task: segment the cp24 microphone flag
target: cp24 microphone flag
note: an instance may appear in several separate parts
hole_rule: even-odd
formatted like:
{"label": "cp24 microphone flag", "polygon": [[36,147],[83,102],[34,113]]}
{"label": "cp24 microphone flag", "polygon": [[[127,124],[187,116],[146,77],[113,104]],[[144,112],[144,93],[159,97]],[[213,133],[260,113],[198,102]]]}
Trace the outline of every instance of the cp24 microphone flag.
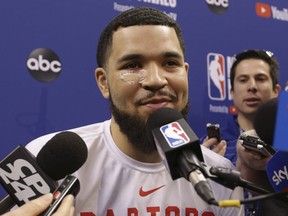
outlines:
{"label": "cp24 microphone flag", "polygon": [[[85,162],[87,158],[88,151],[85,143],[80,136],[73,132],[69,131],[65,131],[57,134],[48,141],[40,151],[36,159],[26,148],[19,146],[1,161],[0,162],[0,182],[5,189],[12,198],[16,204],[20,206],[46,193],[55,191],[57,185],[57,181],[74,172],[80,168]],[[3,209],[7,207],[3,206],[0,206],[1,213]]]}

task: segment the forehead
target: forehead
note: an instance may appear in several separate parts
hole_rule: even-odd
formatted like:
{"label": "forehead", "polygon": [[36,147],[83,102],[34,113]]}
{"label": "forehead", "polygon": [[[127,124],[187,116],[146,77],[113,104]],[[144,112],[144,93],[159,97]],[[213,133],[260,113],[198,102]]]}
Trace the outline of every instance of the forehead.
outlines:
{"label": "forehead", "polygon": [[166,26],[156,25],[144,25],[142,26],[132,26],[118,29],[113,35],[112,44],[112,48],[111,50],[114,55],[124,55],[130,53],[152,54],[158,53],[169,50],[170,51],[178,52],[183,55],[178,38],[174,29],[170,27]]}
{"label": "forehead", "polygon": [[264,74],[270,75],[270,68],[268,63],[260,59],[246,59],[244,60],[243,60],[237,65],[236,70],[236,76],[243,75],[243,74],[247,75]]}

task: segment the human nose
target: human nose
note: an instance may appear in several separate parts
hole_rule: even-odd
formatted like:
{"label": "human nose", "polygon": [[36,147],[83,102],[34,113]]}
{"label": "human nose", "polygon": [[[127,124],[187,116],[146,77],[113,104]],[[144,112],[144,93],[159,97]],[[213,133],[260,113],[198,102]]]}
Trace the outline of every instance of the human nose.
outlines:
{"label": "human nose", "polygon": [[141,83],[143,88],[149,90],[157,90],[162,88],[168,84],[168,82],[165,76],[165,71],[162,69],[157,65],[151,65],[148,70],[147,68],[147,73],[145,78]]}
{"label": "human nose", "polygon": [[250,79],[249,84],[249,86],[248,90],[253,92],[257,91],[257,84],[255,80],[256,79]]}

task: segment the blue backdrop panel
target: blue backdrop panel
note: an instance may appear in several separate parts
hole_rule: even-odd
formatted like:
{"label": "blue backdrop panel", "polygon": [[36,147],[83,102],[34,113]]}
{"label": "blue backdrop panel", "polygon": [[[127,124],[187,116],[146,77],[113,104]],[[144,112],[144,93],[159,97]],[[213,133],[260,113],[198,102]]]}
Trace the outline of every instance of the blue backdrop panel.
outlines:
{"label": "blue backdrop panel", "polygon": [[[191,1],[169,0],[84,0],[64,0],[60,1],[52,0],[2,0],[0,10],[1,33],[0,38],[0,66],[1,70],[0,89],[1,108],[0,113],[1,145],[0,160],[18,145],[26,143],[37,137],[50,132],[67,129],[104,120],[110,117],[108,102],[103,98],[95,82],[94,71],[96,66],[96,51],[97,41],[101,31],[111,19],[122,11],[135,6],[150,6],[159,8],[178,21],[182,27],[187,47],[187,61],[190,65],[189,77],[190,89],[190,108],[189,123],[198,136],[202,136],[205,132],[206,121],[223,123],[225,116],[230,115],[232,102],[229,98],[229,71],[232,56],[241,50],[254,48],[272,50],[280,62],[280,83],[283,88],[288,78],[287,52],[288,18],[287,12],[288,4],[287,0],[262,1],[250,0],[233,1],[223,0]],[[48,48],[56,53],[61,63],[61,71],[59,77],[53,81],[48,83],[40,82],[32,77],[26,66],[29,54],[37,48]],[[208,73],[209,66],[214,59],[220,59],[219,63],[224,77],[220,90],[226,93],[221,95],[219,90]],[[5,192],[0,187],[0,199]]]}

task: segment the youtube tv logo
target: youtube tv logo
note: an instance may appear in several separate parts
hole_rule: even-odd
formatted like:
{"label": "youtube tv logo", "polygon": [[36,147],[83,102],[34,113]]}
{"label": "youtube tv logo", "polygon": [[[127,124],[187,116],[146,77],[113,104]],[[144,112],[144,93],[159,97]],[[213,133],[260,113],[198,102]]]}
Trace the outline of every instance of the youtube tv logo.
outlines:
{"label": "youtube tv logo", "polygon": [[234,105],[230,105],[229,108],[229,113],[233,115],[234,115],[238,114],[238,110],[237,109]]}
{"label": "youtube tv logo", "polygon": [[271,6],[267,4],[258,2],[256,4],[256,12],[257,16],[263,17],[266,18],[271,18],[272,13],[271,12]]}
{"label": "youtube tv logo", "polygon": [[283,21],[287,21],[288,23],[288,8],[279,8],[279,6],[271,5],[265,3],[257,2],[256,5],[255,10],[256,8],[256,15],[263,18],[271,18],[275,20]]}

